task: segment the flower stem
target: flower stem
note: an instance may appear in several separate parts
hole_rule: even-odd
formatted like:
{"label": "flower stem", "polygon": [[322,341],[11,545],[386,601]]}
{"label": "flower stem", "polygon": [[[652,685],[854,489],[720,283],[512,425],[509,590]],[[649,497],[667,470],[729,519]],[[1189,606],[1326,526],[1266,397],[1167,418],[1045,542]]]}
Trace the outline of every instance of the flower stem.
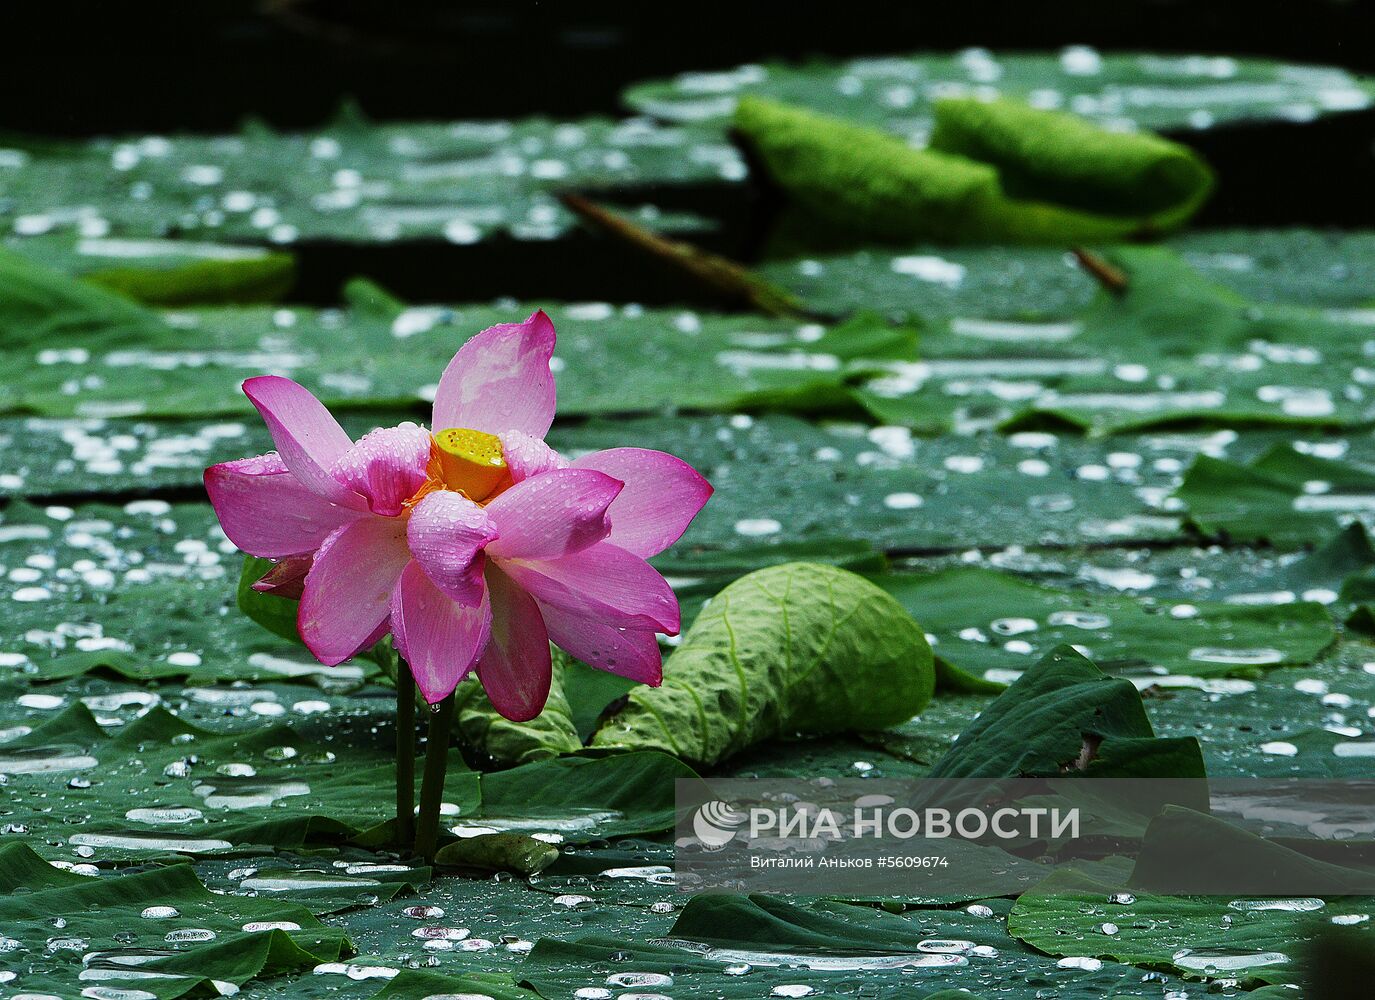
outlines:
{"label": "flower stem", "polygon": [[414,834],[415,735],[416,731],[415,706],[415,687],[411,670],[404,657],[397,656],[398,666],[396,681],[397,696],[396,715],[396,842],[402,845],[412,843]]}
{"label": "flower stem", "polygon": [[450,730],[455,708],[455,699],[452,693],[433,708],[428,725],[426,755],[421,790],[420,808],[415,840],[415,853],[427,862],[433,862],[437,847],[440,808],[443,795],[450,739]]}

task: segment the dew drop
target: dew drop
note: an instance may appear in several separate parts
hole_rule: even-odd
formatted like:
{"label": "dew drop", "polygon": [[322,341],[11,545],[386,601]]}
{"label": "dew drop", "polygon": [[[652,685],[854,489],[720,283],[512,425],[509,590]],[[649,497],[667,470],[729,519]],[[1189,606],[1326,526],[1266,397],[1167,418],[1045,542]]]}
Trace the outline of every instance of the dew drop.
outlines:
{"label": "dew drop", "polygon": [[1071,956],[1060,959],[1057,963],[1057,968],[1095,972],[1102,969],[1102,961],[1094,957],[1078,956]]}
{"label": "dew drop", "polygon": [[217,936],[216,932],[208,929],[192,928],[173,930],[164,936],[164,940],[169,943],[200,942],[214,940]]}

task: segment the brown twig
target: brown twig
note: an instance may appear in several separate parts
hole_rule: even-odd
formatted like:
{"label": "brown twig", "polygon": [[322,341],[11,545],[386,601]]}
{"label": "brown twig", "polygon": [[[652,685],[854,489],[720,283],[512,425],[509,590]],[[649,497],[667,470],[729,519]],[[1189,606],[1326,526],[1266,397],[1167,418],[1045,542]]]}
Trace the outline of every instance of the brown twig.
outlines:
{"label": "brown twig", "polygon": [[622,216],[576,193],[564,192],[558,197],[566,207],[595,229],[646,252],[725,298],[772,316],[789,317],[807,317],[807,311],[792,295],[762,279],[740,264],[685,242],[665,237],[637,225]]}
{"label": "brown twig", "polygon": [[1129,279],[1126,273],[1102,257],[1082,247],[1074,247],[1072,252],[1079,266],[1111,293],[1119,296],[1125,293],[1129,286]]}

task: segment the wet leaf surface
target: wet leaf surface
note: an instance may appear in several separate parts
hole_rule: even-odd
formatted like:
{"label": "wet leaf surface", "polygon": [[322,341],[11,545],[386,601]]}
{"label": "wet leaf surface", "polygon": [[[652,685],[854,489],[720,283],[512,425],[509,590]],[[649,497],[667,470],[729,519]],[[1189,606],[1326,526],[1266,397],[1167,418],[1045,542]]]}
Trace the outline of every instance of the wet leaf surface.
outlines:
{"label": "wet leaf surface", "polygon": [[[282,134],[259,126],[224,136],[146,136],[67,143],[14,141],[5,173],[7,206],[0,219],[20,248],[27,238],[76,237],[75,256],[108,268],[130,260],[223,259],[227,254],[159,243],[169,237],[195,244],[256,244],[288,249],[299,241],[324,239],[384,243],[420,237],[469,245],[495,235],[527,240],[550,240],[567,230],[573,219],[552,194],[563,185],[603,186],[740,180],[744,165],[718,131],[656,124],[643,119],[556,122],[541,120],[384,125],[346,119],[312,133]],[[73,253],[51,238],[43,249],[52,256]]]}
{"label": "wet leaf surface", "polygon": [[1284,65],[1268,61],[1205,56],[1105,53],[1073,45],[1057,54],[994,53],[977,47],[956,54],[896,56],[794,66],[776,64],[740,66],[728,71],[687,73],[671,81],[648,82],[631,87],[625,98],[637,109],[670,121],[699,122],[729,118],[741,93],[758,94],[877,125],[911,140],[924,138],[931,125],[933,100],[952,95],[999,95],[1019,98],[1044,108],[1062,108],[1104,124],[1155,129],[1207,128],[1237,120],[1312,118],[1325,113],[1364,108],[1371,102],[1370,84],[1338,69]]}
{"label": "wet leaf surface", "polygon": [[[627,121],[334,125],[309,134],[117,139],[1,151],[0,293],[0,497],[0,983],[8,994],[145,1000],[241,990],[245,997],[545,1000],[656,996],[1045,997],[1171,996],[1293,982],[1310,941],[1334,927],[1368,942],[1370,898],[1164,897],[1112,859],[1014,898],[935,900],[902,892],[863,901],[695,896],[673,879],[673,781],[707,775],[825,779],[1050,773],[1366,778],[1375,755],[1375,570],[1370,341],[1374,236],[1297,230],[1194,231],[1153,246],[1095,247],[1128,276],[1126,294],[1109,295],[1056,248],[898,246],[771,260],[757,269],[818,314],[805,321],[650,306],[630,282],[615,302],[410,305],[357,281],[330,308],[272,304],[292,263],[324,242],[364,248],[443,240],[474,252],[568,235],[559,188],[611,188],[638,223],[663,232],[703,221],[642,205],[676,184],[740,187],[748,172],[723,130],[740,93],[756,93],[925,142],[936,96],[1000,93],[1083,114],[1101,126],[1169,129],[1175,138],[1237,122],[1308,120],[1370,105],[1369,84],[1342,72],[1223,57],[1105,55],[1077,48],[1050,55],[963,54],[701,73],[631,91],[632,106],[679,124]],[[437,374],[464,338],[540,307],[555,317],[560,416],[549,441],[567,455],[630,443],[678,453],[710,478],[717,493],[678,545],[657,558],[695,627],[663,651],[688,680],[652,691],[564,662],[552,710],[531,725],[500,721],[477,690],[465,691],[446,791],[439,869],[419,867],[390,842],[394,692],[371,659],[326,668],[237,612],[240,557],[219,530],[200,490],[203,467],[272,447],[237,384],[266,370],[297,377],[340,412],[350,434],[426,415]],[[816,634],[843,619],[817,582],[841,580],[883,618],[836,656],[816,655]],[[801,593],[738,602],[748,580],[793,577],[808,562]],[[1177,814],[1154,834],[1222,845],[1214,830]],[[1228,841],[1195,864],[1245,863],[1251,848]],[[862,572],[897,600],[879,597],[831,566]]]}

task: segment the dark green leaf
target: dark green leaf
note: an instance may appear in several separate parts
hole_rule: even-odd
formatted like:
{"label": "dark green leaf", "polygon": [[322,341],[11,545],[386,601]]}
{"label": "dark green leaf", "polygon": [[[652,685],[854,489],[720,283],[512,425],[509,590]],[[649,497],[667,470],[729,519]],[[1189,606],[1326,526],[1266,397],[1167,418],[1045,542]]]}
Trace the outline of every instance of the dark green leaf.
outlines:
{"label": "dark green leaf", "polygon": [[[212,894],[187,864],[157,867],[127,875],[80,875],[56,869],[20,842],[0,845],[0,916],[8,941],[5,965],[23,964],[24,974],[16,984],[30,992],[77,996],[83,983],[96,982],[110,988],[138,989],[162,999],[200,991],[225,992],[212,986],[213,981],[242,985],[249,980],[332,961],[353,949],[344,932],[323,926],[306,907],[279,899]],[[52,920],[63,919],[56,933]],[[252,929],[262,923],[273,929]]]}
{"label": "dark green leaf", "polygon": [[[1218,818],[1191,809],[1169,806],[1150,822],[1128,884],[1134,888],[1165,894],[1188,892],[1197,895],[1233,895],[1262,881],[1274,887],[1274,893],[1315,896],[1367,894],[1375,890],[1375,866],[1345,866],[1286,847],[1282,842],[1262,837]],[[1338,849],[1360,846],[1353,843],[1306,842],[1316,853],[1325,847]]]}
{"label": "dark green leaf", "polygon": [[666,754],[649,751],[598,757],[561,757],[483,776],[481,826],[505,831],[557,833],[570,842],[660,832],[672,827],[675,817],[675,781],[697,779],[693,769]]}
{"label": "dark green leaf", "polygon": [[1094,664],[1069,647],[1060,647],[1027,671],[985,709],[930,772],[932,778],[996,778],[1026,776],[1050,776],[1073,773],[1105,777],[1201,777],[1205,774],[1198,741],[1193,738],[1156,738],[1136,688],[1127,680],[1105,676]]}
{"label": "dark green leaf", "polygon": [[441,973],[406,969],[390,981],[382,991],[374,996],[374,1000],[432,1000],[444,996],[488,997],[492,1000],[538,1000],[537,995],[527,990],[519,988],[510,976],[478,972],[455,975],[450,972]]}
{"label": "dark green leaf", "polygon": [[1375,474],[1350,463],[1303,454],[1287,446],[1277,446],[1252,463],[1242,464],[1200,456],[1190,468],[1176,494],[1187,506],[1190,520],[1202,533],[1244,542],[1265,541],[1278,546],[1293,547],[1327,538],[1341,525],[1357,520],[1369,527],[1365,518],[1375,506]]}

